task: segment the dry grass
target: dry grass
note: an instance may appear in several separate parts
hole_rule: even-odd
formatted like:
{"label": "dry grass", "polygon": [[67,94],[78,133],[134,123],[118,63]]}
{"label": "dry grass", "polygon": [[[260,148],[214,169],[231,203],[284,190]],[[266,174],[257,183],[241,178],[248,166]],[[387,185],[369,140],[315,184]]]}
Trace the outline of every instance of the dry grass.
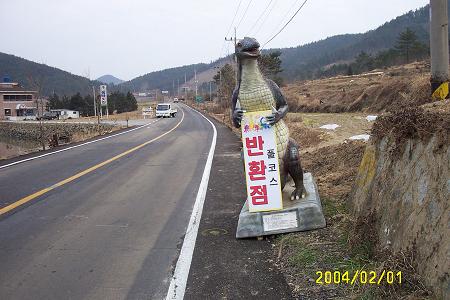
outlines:
{"label": "dry grass", "polygon": [[428,66],[424,61],[403,66],[396,67],[368,76],[364,75],[356,76],[335,77],[331,78],[308,81],[302,81],[289,84],[282,89],[287,98],[292,112],[354,112],[358,111],[369,112],[378,112],[394,110],[399,108],[419,106],[432,101],[430,95]]}

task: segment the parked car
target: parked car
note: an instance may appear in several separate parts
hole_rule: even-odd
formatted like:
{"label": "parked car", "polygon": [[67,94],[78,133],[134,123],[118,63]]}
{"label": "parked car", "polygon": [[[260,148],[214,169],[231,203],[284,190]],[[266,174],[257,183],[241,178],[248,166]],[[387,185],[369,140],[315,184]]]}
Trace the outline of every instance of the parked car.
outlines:
{"label": "parked car", "polygon": [[54,120],[59,118],[59,117],[58,113],[54,112],[44,112],[42,115],[42,116],[35,118],[38,120]]}
{"label": "parked car", "polygon": [[174,98],[173,102],[176,103],[180,102],[179,101],[179,99],[178,98]]}

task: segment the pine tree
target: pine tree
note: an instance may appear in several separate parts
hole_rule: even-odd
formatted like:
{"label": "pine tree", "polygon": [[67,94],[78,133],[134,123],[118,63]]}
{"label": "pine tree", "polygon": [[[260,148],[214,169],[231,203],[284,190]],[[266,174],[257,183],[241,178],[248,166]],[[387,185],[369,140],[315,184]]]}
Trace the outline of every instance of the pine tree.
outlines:
{"label": "pine tree", "polygon": [[420,52],[424,52],[426,46],[419,42],[417,36],[415,32],[409,28],[401,33],[398,38],[394,49],[402,56],[406,58],[406,63],[409,63],[411,58],[412,57],[419,54]]}
{"label": "pine tree", "polygon": [[275,82],[276,82],[280,87],[283,83],[282,79],[278,74],[282,72],[283,70],[281,67],[282,62],[280,58],[281,54],[282,54],[281,51],[276,51],[268,54],[262,54],[258,59],[259,66],[261,71],[263,75],[271,79]]}

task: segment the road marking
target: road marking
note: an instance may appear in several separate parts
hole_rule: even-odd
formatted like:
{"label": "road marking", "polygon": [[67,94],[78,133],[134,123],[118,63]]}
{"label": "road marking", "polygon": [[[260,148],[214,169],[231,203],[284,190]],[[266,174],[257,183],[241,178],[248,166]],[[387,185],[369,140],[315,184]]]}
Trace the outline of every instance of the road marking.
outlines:
{"label": "road marking", "polygon": [[181,120],[172,128],[168,131],[150,140],[117,155],[109,159],[82,171],[51,186],[43,189],[30,195],[23,198],[11,204],[0,209],[0,216],[40,196],[52,190],[62,186],[83,176],[108,164],[147,145],[161,138],[175,130],[183,122],[185,115],[183,110],[183,114]]}
{"label": "road marking", "polygon": [[99,224],[94,226],[99,227],[105,227],[120,228],[128,228],[129,226],[128,224],[122,225],[106,224]]}
{"label": "road marking", "polygon": [[179,257],[176,264],[175,270],[172,276],[166,298],[166,300],[173,299],[183,299],[185,291],[195,245],[205,199],[209,180],[212,163],[216,144],[217,132],[215,125],[211,121],[198,111],[192,109],[199,114],[210,123],[213,129],[214,133],[201,181],[196,198],[193,209],[180,253]]}
{"label": "road marking", "polygon": [[0,169],[6,168],[15,165],[29,161],[55,154],[66,151],[83,146],[94,143],[104,140],[131,132],[152,124],[160,120],[158,119],[153,122],[142,125],[136,128],[135,128],[115,134],[105,137],[94,140],[77,145],[58,150],[44,154],[17,161],[12,163],[0,166]]}

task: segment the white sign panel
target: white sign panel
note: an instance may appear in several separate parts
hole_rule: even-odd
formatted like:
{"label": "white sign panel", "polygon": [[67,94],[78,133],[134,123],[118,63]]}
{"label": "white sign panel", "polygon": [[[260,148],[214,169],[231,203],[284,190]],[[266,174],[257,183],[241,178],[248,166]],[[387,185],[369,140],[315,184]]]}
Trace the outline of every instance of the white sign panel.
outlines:
{"label": "white sign panel", "polygon": [[161,91],[162,94],[169,94],[169,91],[165,90]]}
{"label": "white sign panel", "polygon": [[265,116],[271,115],[272,111],[263,111],[258,112],[245,113],[241,123],[242,133],[243,148],[245,163],[245,168],[247,187],[247,197],[250,212],[255,212],[279,210],[283,209],[282,204],[281,183],[280,178],[275,129],[265,122]]}
{"label": "white sign panel", "polygon": [[142,110],[142,115],[145,116],[151,116],[153,114],[153,110],[152,107],[143,107]]}
{"label": "white sign panel", "polygon": [[263,222],[263,228],[265,232],[294,228],[297,228],[298,226],[297,214],[295,210],[290,212],[278,213],[273,213],[268,215],[264,215],[262,216]]}
{"label": "white sign panel", "polygon": [[100,96],[101,106],[107,106],[107,86],[105,85],[100,85]]}

